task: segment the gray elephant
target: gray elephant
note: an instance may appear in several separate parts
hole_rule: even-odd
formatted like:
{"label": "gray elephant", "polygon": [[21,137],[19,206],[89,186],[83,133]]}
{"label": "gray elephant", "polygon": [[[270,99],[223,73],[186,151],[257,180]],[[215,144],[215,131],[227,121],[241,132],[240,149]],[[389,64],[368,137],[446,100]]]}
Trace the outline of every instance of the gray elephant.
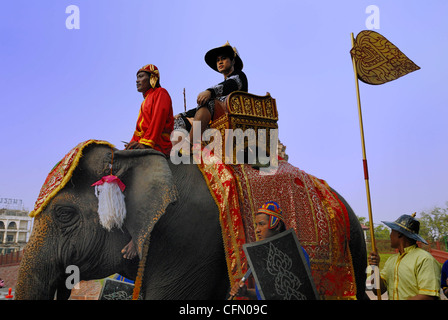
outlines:
{"label": "gray elephant", "polygon": [[[153,150],[113,151],[109,146],[93,144],[86,147],[70,180],[48,203],[39,215],[35,217],[34,227],[20,267],[15,299],[53,299],[56,293],[57,299],[66,299],[71,295],[66,285],[67,266],[74,265],[79,267],[81,280],[104,278],[114,273],[118,273],[130,279],[136,279],[139,260],[147,248],[148,256],[145,264],[142,288],[145,299],[224,299],[229,291],[229,281],[217,206],[197,165],[174,165],[160,153]],[[91,185],[109,172],[112,161],[115,176],[119,176],[126,186],[125,194],[127,215],[122,227],[108,231],[99,224],[98,203]],[[347,203],[341,198],[349,213],[350,225],[350,248],[355,274],[358,299],[365,299],[366,246],[359,222]],[[140,254],[133,260],[124,259],[120,250],[133,238]]]}

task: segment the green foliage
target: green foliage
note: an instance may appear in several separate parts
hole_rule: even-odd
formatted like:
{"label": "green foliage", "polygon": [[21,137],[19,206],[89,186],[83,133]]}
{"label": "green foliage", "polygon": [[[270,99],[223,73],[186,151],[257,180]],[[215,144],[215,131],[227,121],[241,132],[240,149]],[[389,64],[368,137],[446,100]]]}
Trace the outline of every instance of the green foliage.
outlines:
{"label": "green foliage", "polygon": [[[376,227],[374,223],[374,229],[375,239],[382,240],[389,240],[390,230],[389,228],[382,224],[376,225]],[[365,217],[357,217],[360,223],[366,226],[366,227],[370,227],[370,221]],[[370,233],[368,230],[367,235],[367,239],[365,240],[370,240]]]}
{"label": "green foliage", "polygon": [[[425,239],[429,242],[434,242],[439,241],[446,242],[448,239],[448,201],[445,208],[435,207],[429,211],[423,211],[416,217],[420,223],[420,229],[419,234]],[[389,228],[382,224],[374,226],[375,239],[382,240],[389,240],[390,230]],[[363,217],[358,217],[359,222],[368,227],[370,224],[367,218]],[[366,241],[370,239],[370,232],[367,232],[367,237]]]}
{"label": "green foliage", "polygon": [[419,234],[428,241],[432,242],[439,241],[445,241],[448,234],[448,201],[445,208],[435,207],[429,212],[421,212],[418,219],[420,222],[420,230]]}
{"label": "green foliage", "polygon": [[[428,211],[423,211],[416,217],[420,224],[420,229],[419,233],[424,239],[430,243],[437,243],[437,248],[441,250],[448,250],[448,201],[445,208],[435,207]],[[390,245],[390,228],[382,224],[374,224],[374,229],[377,251],[383,253],[392,252]],[[367,227],[371,226],[367,217],[357,217],[360,223]],[[370,231],[366,230],[366,240],[369,251],[370,249]]]}

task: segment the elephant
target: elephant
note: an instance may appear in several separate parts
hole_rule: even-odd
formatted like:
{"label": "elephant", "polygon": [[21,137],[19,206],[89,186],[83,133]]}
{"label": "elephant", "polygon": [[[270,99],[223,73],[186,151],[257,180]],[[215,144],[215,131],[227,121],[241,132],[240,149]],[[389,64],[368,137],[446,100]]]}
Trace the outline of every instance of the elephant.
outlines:
{"label": "elephant", "polygon": [[[32,234],[26,247],[19,271],[15,299],[69,299],[70,291],[65,283],[67,277],[66,268],[71,265],[79,266],[80,280],[100,279],[118,273],[130,279],[136,279],[139,264],[146,244],[148,258],[145,262],[142,290],[145,299],[201,300],[208,299],[225,299],[230,289],[218,210],[202,174],[196,164],[175,165],[161,153],[153,149],[131,150],[119,150],[103,145],[92,144],[86,147],[81,158],[68,183],[56,194],[35,219]],[[126,184],[125,197],[127,214],[123,224],[108,231],[100,225],[97,209],[98,203],[91,185],[109,172],[112,158],[114,173]],[[348,210],[350,223],[350,249],[355,273],[358,300],[366,298],[365,291],[366,249],[363,232],[356,216],[344,199],[339,197]],[[138,256],[131,260],[125,259],[120,250],[133,238],[138,248]]]}

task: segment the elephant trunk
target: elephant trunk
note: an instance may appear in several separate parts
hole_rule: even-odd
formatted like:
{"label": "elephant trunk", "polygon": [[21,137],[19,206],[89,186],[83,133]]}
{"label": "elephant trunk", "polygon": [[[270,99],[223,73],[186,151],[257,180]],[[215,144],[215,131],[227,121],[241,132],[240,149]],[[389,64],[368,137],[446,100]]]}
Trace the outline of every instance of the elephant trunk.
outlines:
{"label": "elephant trunk", "polygon": [[63,280],[63,269],[61,272],[57,257],[57,247],[49,244],[45,238],[47,233],[42,231],[42,225],[46,225],[36,218],[35,223],[35,227],[28,243],[25,248],[23,257],[19,268],[17,284],[15,294],[15,299],[20,300],[53,300],[57,289],[59,285]]}
{"label": "elephant trunk", "polygon": [[31,250],[26,250],[20,265],[17,285],[15,293],[15,299],[20,300],[53,300],[60,281],[60,277],[56,275],[58,273],[54,265],[50,263]]}

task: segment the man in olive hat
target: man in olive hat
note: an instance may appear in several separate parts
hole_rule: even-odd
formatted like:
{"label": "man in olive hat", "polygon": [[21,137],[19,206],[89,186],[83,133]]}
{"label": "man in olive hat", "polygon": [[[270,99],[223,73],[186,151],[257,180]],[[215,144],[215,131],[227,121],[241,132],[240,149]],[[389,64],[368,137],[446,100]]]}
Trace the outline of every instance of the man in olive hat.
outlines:
{"label": "man in olive hat", "polygon": [[[381,294],[387,290],[389,300],[430,300],[439,298],[440,284],[440,277],[441,273],[440,266],[433,256],[428,252],[422,249],[417,246],[417,240],[427,244],[427,242],[418,234],[420,225],[419,221],[415,219],[415,213],[412,215],[403,215],[393,222],[389,222],[381,221],[391,229],[390,239],[392,248],[397,249],[399,252],[389,257],[380,273],[380,278]],[[377,253],[371,252],[369,258],[369,264],[379,267],[380,257]],[[376,294],[376,289],[372,291]]]}
{"label": "man in olive hat", "polygon": [[[246,75],[243,71],[243,63],[236,49],[231,47],[228,42],[223,46],[209,50],[206,54],[204,58],[207,65],[224,76],[224,80],[218,84],[207,89],[199,94],[197,98],[197,107],[188,111],[175,116],[175,120],[174,129],[184,129],[190,133],[187,142],[191,144],[193,143],[193,127],[188,119],[193,118],[193,121],[201,121],[201,136],[213,118],[215,105],[215,98],[223,102],[229,94],[235,91],[248,91],[248,83]],[[194,141],[196,143],[201,141]]]}

